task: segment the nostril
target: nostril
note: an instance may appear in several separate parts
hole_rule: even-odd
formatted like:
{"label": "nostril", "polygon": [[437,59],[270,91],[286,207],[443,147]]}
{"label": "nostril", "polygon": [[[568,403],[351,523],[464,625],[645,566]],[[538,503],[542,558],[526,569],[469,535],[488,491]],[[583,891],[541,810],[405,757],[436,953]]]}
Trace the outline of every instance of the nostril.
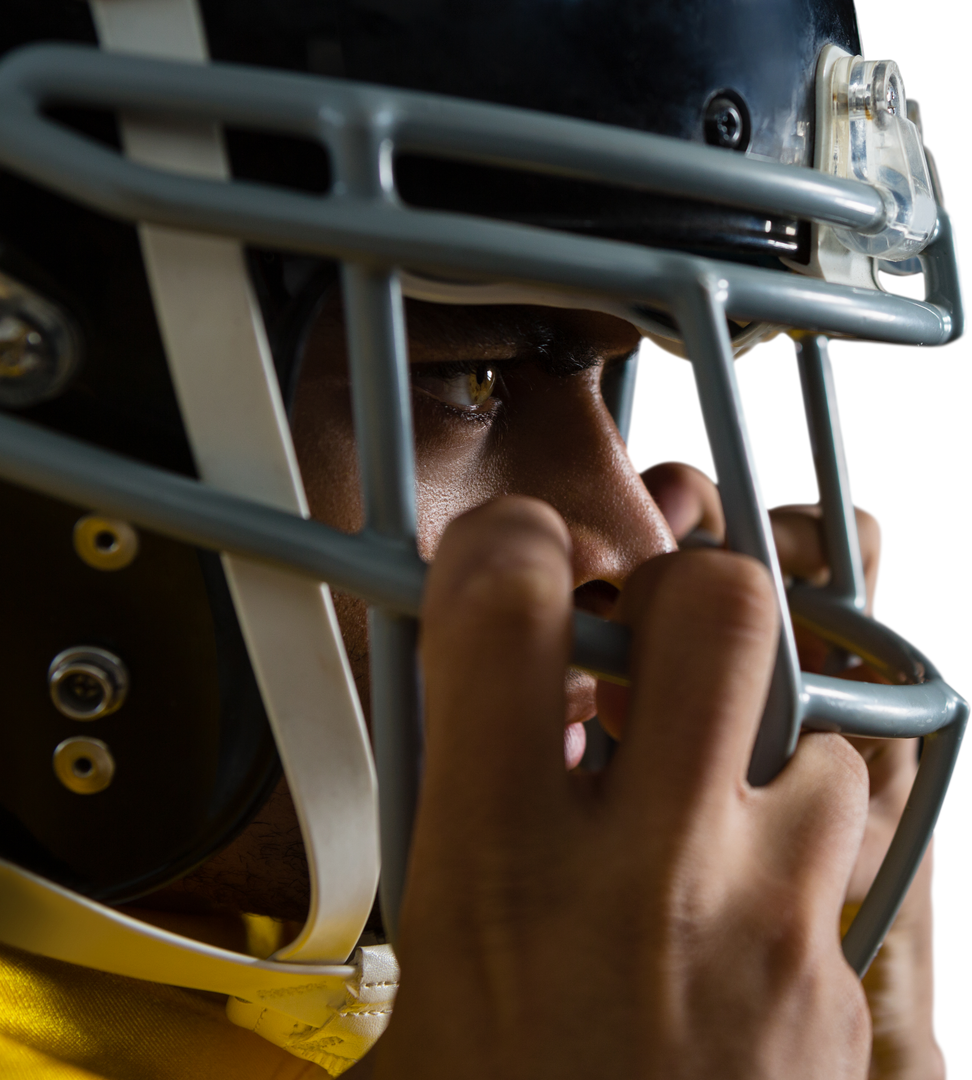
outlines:
{"label": "nostril", "polygon": [[585,583],[574,590],[574,604],[576,608],[583,610],[602,617],[608,617],[613,609],[619,593],[619,589],[607,581],[597,579]]}

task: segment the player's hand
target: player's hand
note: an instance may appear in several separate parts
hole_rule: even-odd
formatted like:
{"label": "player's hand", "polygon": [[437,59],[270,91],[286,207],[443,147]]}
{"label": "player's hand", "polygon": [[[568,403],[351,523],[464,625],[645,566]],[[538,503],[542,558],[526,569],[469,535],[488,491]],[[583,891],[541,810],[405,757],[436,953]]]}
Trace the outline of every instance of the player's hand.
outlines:
{"label": "player's hand", "polygon": [[[863,981],[873,1020],[874,1038],[871,1076],[883,1080],[936,1080],[944,1075],[944,1062],[933,1035],[932,1014],[931,855],[929,851],[883,948]],[[917,747],[911,740],[851,740],[869,766],[870,802],[865,840],[851,879],[843,921],[845,930],[872,882],[900,819],[917,767]],[[724,521],[717,489],[702,473],[683,465],[666,464],[649,471],[644,478],[679,540],[701,528],[720,541],[724,535]],[[770,511],[783,575],[823,584],[829,575],[817,507],[793,506]],[[880,554],[880,531],[874,518],[858,510],[857,522],[870,606],[873,602]],[[796,626],[797,641],[803,670],[822,672],[829,651],[825,643]],[[846,677],[877,681],[879,677],[867,667],[850,668]]]}
{"label": "player's hand", "polygon": [[425,772],[400,931],[401,990],[390,1027],[360,1071],[381,1080],[589,1080],[593,1077],[662,1080],[857,1080],[865,1074],[871,1034],[863,992],[839,950],[837,922],[864,828],[867,778],[860,756],[836,735],[811,735],[773,784],[756,791],[744,779],[771,672],[778,632],[776,604],[768,573],[751,559],[717,550],[656,557],[634,574],[622,593],[618,616],[633,627],[632,688],[602,703],[625,728],[625,739],[605,773],[596,777],[565,773],[563,739],[572,606],[571,552],[567,527],[550,507],[530,499],[507,498],[473,511],[450,524],[429,573],[423,616],[426,728]]}

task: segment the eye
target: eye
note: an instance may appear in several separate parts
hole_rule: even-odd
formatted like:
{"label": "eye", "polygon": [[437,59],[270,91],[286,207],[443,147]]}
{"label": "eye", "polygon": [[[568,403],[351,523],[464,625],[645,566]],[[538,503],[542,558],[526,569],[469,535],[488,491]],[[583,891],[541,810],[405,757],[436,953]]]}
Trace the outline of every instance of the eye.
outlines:
{"label": "eye", "polygon": [[456,408],[472,411],[483,410],[494,398],[498,381],[498,372],[486,362],[471,367],[462,365],[417,365],[412,371],[412,384],[439,400]]}

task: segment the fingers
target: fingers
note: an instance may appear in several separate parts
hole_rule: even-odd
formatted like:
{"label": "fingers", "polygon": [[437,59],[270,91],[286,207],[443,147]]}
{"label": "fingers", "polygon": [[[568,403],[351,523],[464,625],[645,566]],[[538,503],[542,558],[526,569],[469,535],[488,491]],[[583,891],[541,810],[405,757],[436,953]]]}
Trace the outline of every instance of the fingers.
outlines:
{"label": "fingers", "polygon": [[630,688],[599,680],[596,689],[597,718],[604,730],[616,741],[620,741],[623,736],[630,707]]}
{"label": "fingers", "polygon": [[679,463],[665,463],[656,466],[643,473],[642,478],[656,504],[668,522],[676,539],[680,541],[697,529],[704,529],[721,542],[725,534],[725,521],[718,489],[704,473],[690,466]]}
{"label": "fingers", "polygon": [[[663,463],[642,473],[642,478],[678,541],[682,541],[697,529],[705,530],[721,542],[725,535],[725,521],[717,486],[703,473],[690,466],[679,463]],[[784,506],[770,512],[782,573],[821,585],[829,580],[829,568],[820,522],[820,506]],[[876,519],[865,511],[856,508],[855,515],[869,599],[873,599],[880,556],[880,529]]]}
{"label": "fingers", "polygon": [[871,514],[859,509],[855,509],[855,514],[860,545],[861,549],[869,606],[873,604],[880,561],[881,539],[880,526],[878,522]]}
{"label": "fingers", "polygon": [[832,913],[836,922],[863,839],[868,810],[868,772],[861,755],[841,736],[821,733],[803,736],[793,757],[772,784],[753,793],[753,799],[763,802],[762,824],[766,837],[776,837],[776,852],[783,874],[810,897],[826,896],[830,902],[825,910]]}
{"label": "fingers", "polygon": [[800,578],[816,585],[824,585],[829,579],[830,573],[824,543],[818,507],[782,507],[770,511],[770,518],[781,570],[784,575]]}
{"label": "fingers", "polygon": [[[782,572],[786,575],[801,578],[817,585],[825,584],[829,579],[829,566],[821,525],[819,506],[785,506],[769,511]],[[855,515],[869,601],[873,601],[880,556],[880,528],[875,518],[865,511],[856,508]]]}
{"label": "fingers", "polygon": [[467,812],[493,821],[522,822],[531,805],[541,805],[565,786],[563,755],[565,715],[564,677],[569,657],[572,584],[569,535],[563,521],[549,505],[527,498],[507,498],[477,509],[453,522],[446,530],[427,578],[421,647],[426,699],[426,769],[424,801],[443,800],[454,820]]}
{"label": "fingers", "polygon": [[625,737],[612,769],[619,799],[641,814],[688,813],[693,803],[709,801],[718,807],[743,784],[763,708],[778,641],[777,602],[767,570],[752,559],[724,552],[699,550],[660,557],[640,568],[621,595],[619,618],[633,627],[632,680]]}
{"label": "fingers", "polygon": [[916,740],[855,740],[848,740],[861,755],[868,769],[869,785],[868,823],[864,841],[848,889],[849,898],[858,900],[863,897],[872,883],[883,860],[907,803],[918,767]]}

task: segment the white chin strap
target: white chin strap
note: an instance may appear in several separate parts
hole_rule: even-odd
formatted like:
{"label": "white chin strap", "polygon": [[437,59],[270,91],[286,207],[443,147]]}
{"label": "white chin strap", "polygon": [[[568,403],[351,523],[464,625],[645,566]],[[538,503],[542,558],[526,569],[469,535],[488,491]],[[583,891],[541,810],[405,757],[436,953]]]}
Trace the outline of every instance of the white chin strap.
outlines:
{"label": "white chin strap", "polygon": [[[342,962],[353,950],[373,904],[378,875],[377,785],[364,721],[328,588],[291,574],[227,555],[223,561],[238,616],[301,823],[311,876],[311,911],[303,934],[277,957],[303,963]],[[201,479],[212,486],[307,518],[309,511],[263,323],[239,242],[141,224],[142,249],[157,316],[183,420]],[[91,7],[103,49],[202,63],[207,61],[205,35],[195,0],[92,0]],[[220,132],[212,126],[122,119],[122,137],[128,156],[155,167],[221,179],[230,177]]]}
{"label": "white chin strap", "polygon": [[[36,953],[135,978],[227,993],[230,1019],[338,1075],[361,1057],[384,1029],[398,983],[397,965],[388,946],[354,950],[376,895],[379,867],[377,782],[366,728],[328,587],[237,557],[223,556],[224,569],[297,812],[306,848],[311,888],[310,916],[300,936],[271,960],[261,962],[153,928],[0,862],[0,892],[4,900],[0,939]],[[184,422],[201,480],[213,487],[307,517],[309,511],[263,323],[240,243],[142,224],[141,243],[156,312]],[[209,57],[197,0],[89,0],[103,49],[201,63]],[[158,168],[227,179],[230,171],[217,127],[121,119],[123,142],[129,156]]]}

